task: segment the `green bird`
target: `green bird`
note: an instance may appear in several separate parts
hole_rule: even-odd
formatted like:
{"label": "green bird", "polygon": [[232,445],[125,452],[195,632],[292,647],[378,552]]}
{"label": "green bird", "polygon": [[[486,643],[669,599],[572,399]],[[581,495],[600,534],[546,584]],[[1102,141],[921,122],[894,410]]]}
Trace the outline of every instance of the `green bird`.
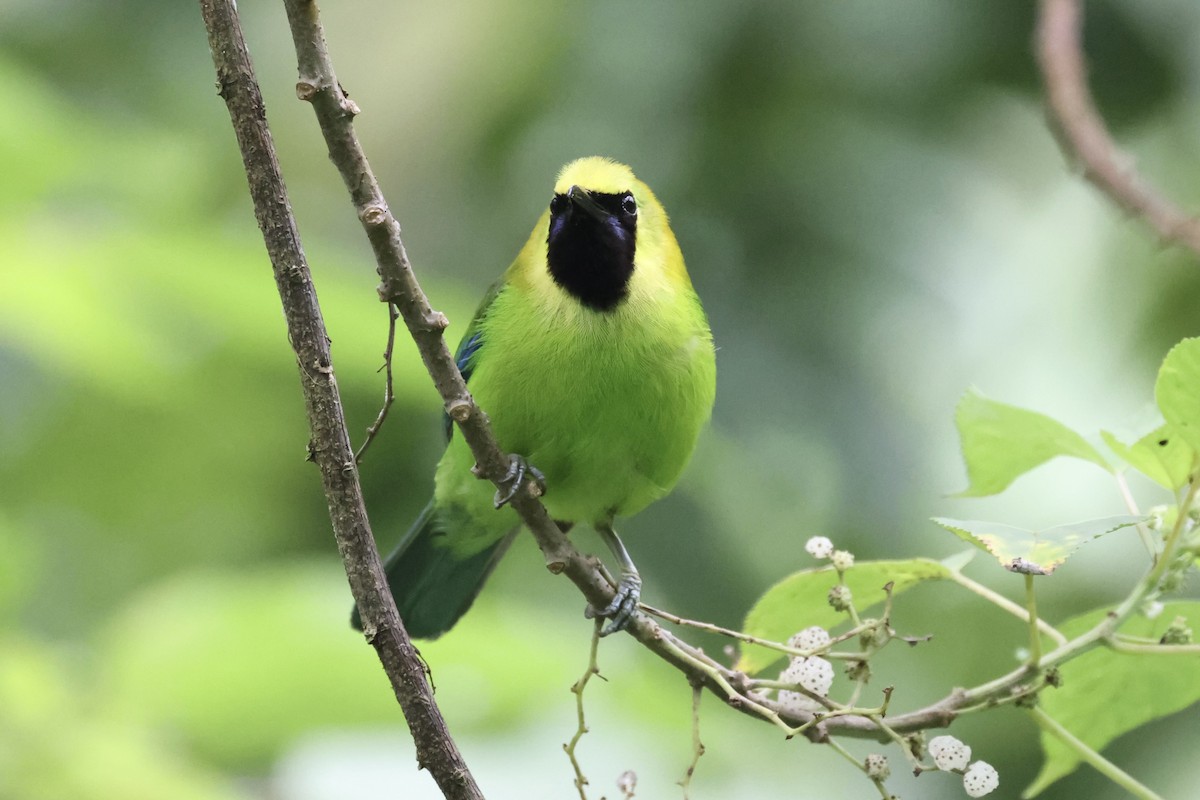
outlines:
{"label": "green bird", "polygon": [[[597,156],[573,161],[561,170],[549,205],[511,266],[485,296],[457,350],[456,361],[478,405],[488,413],[499,446],[514,455],[507,497],[473,475],[474,456],[446,419],[448,444],[436,471],[434,496],[385,564],[388,582],[408,632],[415,638],[434,638],[447,631],[466,612],[520,528],[520,517],[506,504],[525,478],[537,480],[545,489],[543,503],[564,532],[576,523],[593,525],[621,565],[614,603],[596,613],[609,619],[605,634],[624,628],[637,606],[642,585],[638,572],[613,527],[614,517],[632,515],[672,490],[693,450],[698,434],[710,416],[715,394],[715,358],[711,332],[664,209],[650,189],[625,165]],[[353,623],[361,627],[356,608]]]}

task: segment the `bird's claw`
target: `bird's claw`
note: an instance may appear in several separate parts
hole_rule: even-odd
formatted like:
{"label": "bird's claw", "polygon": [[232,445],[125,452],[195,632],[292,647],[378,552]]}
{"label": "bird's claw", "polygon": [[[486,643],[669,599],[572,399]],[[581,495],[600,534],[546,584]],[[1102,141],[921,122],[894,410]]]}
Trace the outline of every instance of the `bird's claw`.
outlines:
{"label": "bird's claw", "polygon": [[623,575],[618,585],[613,599],[607,607],[598,611],[590,605],[585,613],[588,618],[607,617],[609,621],[606,627],[601,631],[600,636],[604,637],[625,630],[631,621],[639,605],[642,583],[637,573]]}
{"label": "bird's claw", "polygon": [[497,490],[494,497],[494,505],[496,509],[500,509],[514,499],[527,480],[531,479],[537,487],[539,496],[544,494],[546,489],[545,478],[542,472],[527,462],[522,456],[513,453],[509,458],[509,468],[501,482],[506,488]]}

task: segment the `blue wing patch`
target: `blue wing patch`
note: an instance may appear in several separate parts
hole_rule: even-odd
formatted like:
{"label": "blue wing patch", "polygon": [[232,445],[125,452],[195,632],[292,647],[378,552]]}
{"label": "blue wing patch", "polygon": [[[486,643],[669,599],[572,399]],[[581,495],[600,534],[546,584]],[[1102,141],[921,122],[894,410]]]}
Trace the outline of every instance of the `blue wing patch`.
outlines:
{"label": "blue wing patch", "polygon": [[[474,369],[473,357],[482,344],[482,332],[476,331],[461,342],[456,355],[456,363],[465,383],[469,381]],[[444,415],[444,428],[447,441],[451,438],[453,430],[453,423],[449,415]]]}
{"label": "blue wing patch", "polygon": [[456,358],[456,363],[463,377],[464,381],[469,381],[474,367],[472,362],[472,358],[479,349],[482,343],[482,332],[476,332],[461,343]]}

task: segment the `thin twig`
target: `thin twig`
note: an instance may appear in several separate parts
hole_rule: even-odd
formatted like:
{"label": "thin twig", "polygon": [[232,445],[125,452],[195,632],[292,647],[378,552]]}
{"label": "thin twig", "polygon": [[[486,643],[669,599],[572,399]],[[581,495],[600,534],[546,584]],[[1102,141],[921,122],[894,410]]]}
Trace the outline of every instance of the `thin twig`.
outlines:
{"label": "thin twig", "polygon": [[359,465],[364,454],[375,438],[387,417],[395,399],[393,373],[393,355],[396,326],[398,315],[394,305],[388,302],[387,306],[389,319],[389,323],[386,347],[383,355],[385,364],[379,369],[385,372],[385,395],[383,404],[373,424],[368,427],[366,438],[355,455],[355,463]]}
{"label": "thin twig", "polygon": [[1186,644],[1176,644],[1146,643],[1129,641],[1118,634],[1107,638],[1104,643],[1111,649],[1117,652],[1132,654],[1174,655],[1195,655],[1200,654],[1200,643]]}
{"label": "thin twig", "polygon": [[859,653],[835,653],[829,649],[840,643],[857,637],[866,630],[876,626],[872,624],[861,625],[831,638],[829,642],[819,647],[808,649],[797,648],[783,643],[770,640],[702,621],[687,619],[668,611],[640,603],[639,608],[646,613],[684,627],[689,627],[734,639],[748,644],[752,644],[795,657],[808,657],[816,655],[831,659],[858,660],[864,657]]}
{"label": "thin twig", "polygon": [[600,636],[604,623],[602,618],[597,617],[594,621],[594,629],[591,640],[588,665],[583,675],[572,685],[571,691],[576,697],[577,729],[569,742],[562,745],[569,759],[575,774],[574,784],[579,794],[581,800],[587,800],[585,786],[589,784],[575,753],[577,746],[588,730],[586,723],[583,695],[586,686],[592,677],[599,675],[597,655]]}
{"label": "thin twig", "polygon": [[703,686],[695,683],[692,687],[692,758],[679,784],[682,788],[683,800],[688,800],[688,793],[691,782],[700,759],[705,754],[705,748],[700,738],[700,716],[701,700],[703,692]]}
{"label": "thin twig", "polygon": [[478,800],[482,797],[437,708],[420,658],[399,619],[370,530],[332,364],[327,335],[266,120],[265,109],[233,0],[200,0],[217,76],[218,93],[226,102],[243,159],[256,216],[266,244],[286,318],[288,336],[297,357],[311,434],[309,453],[319,467],[335,535],[353,595],[362,615],[363,629],[384,667],[413,735],[419,764],[428,768],[446,798]]}
{"label": "thin twig", "polygon": [[1046,88],[1049,114],[1059,133],[1060,144],[1068,158],[1082,163],[1085,177],[1128,213],[1144,218],[1165,240],[1179,242],[1200,255],[1200,220],[1181,211],[1140,175],[1133,165],[1133,159],[1116,145],[1095,106],[1087,86],[1086,69],[1081,39],[1083,13],[1081,0],[1041,0],[1036,37],[1037,53]]}
{"label": "thin twig", "polygon": [[[860,771],[866,774],[867,770],[865,764],[835,740],[829,739],[824,743],[828,745],[836,752],[852,764]],[[873,778],[869,778],[880,794],[882,800],[894,800],[893,796],[887,789],[883,781]]]}

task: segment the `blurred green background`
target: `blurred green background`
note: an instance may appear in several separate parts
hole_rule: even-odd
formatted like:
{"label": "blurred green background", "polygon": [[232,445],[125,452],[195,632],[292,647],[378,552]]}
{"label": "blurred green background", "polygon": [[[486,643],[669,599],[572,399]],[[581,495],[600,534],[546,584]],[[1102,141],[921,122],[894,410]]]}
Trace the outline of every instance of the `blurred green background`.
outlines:
{"label": "blurred green background", "polygon": [[[1165,349],[1200,330],[1197,260],[1124,218],[1067,168],[1044,122],[1030,47],[1033,5],[1009,0],[646,3],[473,0],[423,4],[372,1],[327,6],[325,22],[340,79],[364,111],[357,125],[426,289],[460,334],[479,296],[524,242],[564,161],[599,152],[629,162],[666,203],[720,346],[715,419],[678,491],[621,528],[646,580],[648,602],[733,627],[766,586],[810,562],[801,549],[807,536],[824,533],[862,558],[945,557],[963,545],[926,521],[933,514],[1041,526],[1124,511],[1110,479],[1087,465],[1051,464],[989,501],[947,498],[965,485],[951,417],[965,387],[1046,412],[1085,432],[1137,425]],[[304,462],[306,431],[297,375],[196,4],[129,0],[0,1],[0,653],[0,798],[435,799],[372,651],[345,624],[350,603],[314,467]],[[463,624],[424,651],[451,727],[489,798],[573,797],[570,767],[559,747],[575,730],[571,684],[585,667],[590,630],[573,587],[549,576],[524,536]],[[326,316],[351,427],[359,436],[378,410],[385,325],[370,254],[307,106],[294,100],[295,62],[281,3],[243,3],[244,24]],[[1089,2],[1087,43],[1097,101],[1140,166],[1186,207],[1200,207],[1198,5],[1190,0]],[[690,756],[689,687],[626,637],[604,641],[581,755],[597,798],[628,768],[640,775],[638,798],[673,797]],[[1011,668],[1023,627],[965,595],[936,585],[906,594],[894,617],[903,634],[936,634],[930,645],[885,655],[875,686],[898,685],[893,708],[911,708]],[[708,698],[702,722],[705,744],[692,798],[863,797],[871,787],[837,756],[721,708]],[[387,550],[426,501],[440,444],[439,403],[407,342],[398,348],[398,405],[362,467],[369,508],[380,546]],[[1102,539],[1043,584],[1042,608],[1053,620],[1120,598],[1141,545],[1125,533]],[[1187,712],[1115,743],[1111,756],[1167,796],[1190,796],[1199,775]],[[963,720],[953,731],[1001,771],[1001,796],[1013,797],[1038,769],[1035,727],[1017,710]],[[1086,767],[1044,797],[1123,797]],[[955,779],[895,779],[903,797],[962,797]],[[1014,597],[1018,580],[978,558],[968,573]],[[1146,506],[1165,499],[1136,485]]]}

